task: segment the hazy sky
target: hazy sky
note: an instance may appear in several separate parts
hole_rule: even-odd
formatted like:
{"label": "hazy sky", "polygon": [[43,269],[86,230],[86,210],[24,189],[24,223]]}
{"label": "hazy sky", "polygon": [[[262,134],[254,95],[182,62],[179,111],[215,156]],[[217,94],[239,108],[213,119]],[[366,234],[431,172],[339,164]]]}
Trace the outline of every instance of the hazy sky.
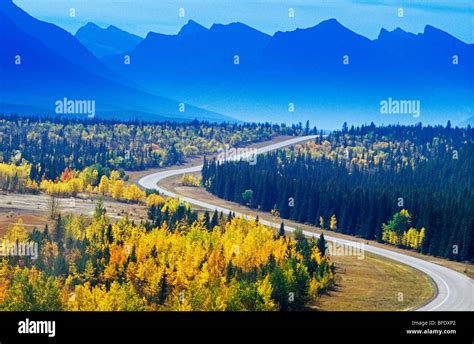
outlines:
{"label": "hazy sky", "polygon": [[[391,30],[397,27],[416,33],[421,32],[427,23],[448,32],[468,43],[474,43],[474,0],[446,0],[440,1],[418,0],[401,0],[397,1],[381,0],[291,0],[182,0],[178,1],[162,0],[14,0],[15,3],[37,18],[54,23],[73,33],[81,26],[91,21],[101,26],[114,25],[143,37],[150,31],[171,34],[175,34],[190,18],[209,28],[213,23],[227,23],[239,21],[270,34],[279,31],[285,31],[313,26],[325,19],[335,18],[348,28],[370,38],[376,38],[382,27]],[[76,18],[70,18],[69,12],[72,7],[76,10]],[[290,18],[288,14],[289,7],[295,10],[295,18]],[[180,8],[185,9],[185,18],[179,16]],[[404,16],[398,17],[398,8],[403,8]]]}

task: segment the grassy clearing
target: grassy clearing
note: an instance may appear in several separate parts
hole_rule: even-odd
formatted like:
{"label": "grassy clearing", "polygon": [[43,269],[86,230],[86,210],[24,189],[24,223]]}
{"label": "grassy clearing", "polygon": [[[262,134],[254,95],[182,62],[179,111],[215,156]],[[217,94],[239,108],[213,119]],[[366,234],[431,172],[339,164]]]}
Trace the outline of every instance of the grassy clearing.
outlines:
{"label": "grassy clearing", "polygon": [[410,310],[422,305],[431,299],[434,295],[435,290],[428,276],[406,265],[375,255],[366,253],[364,259],[357,259],[357,257],[332,257],[337,267],[336,282],[336,288],[320,298],[313,307],[317,310],[328,311],[401,311]]}

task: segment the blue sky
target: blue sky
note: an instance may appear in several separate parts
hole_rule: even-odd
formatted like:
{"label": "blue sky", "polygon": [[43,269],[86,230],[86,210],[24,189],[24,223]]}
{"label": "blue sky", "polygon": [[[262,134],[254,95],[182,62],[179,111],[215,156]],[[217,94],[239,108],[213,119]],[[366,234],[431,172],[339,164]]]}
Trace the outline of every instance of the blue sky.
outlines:
{"label": "blue sky", "polygon": [[[430,24],[448,32],[468,43],[474,43],[474,0],[449,0],[445,1],[413,0],[409,1],[405,0],[394,1],[386,0],[294,0],[290,1],[278,0],[190,0],[173,1],[166,0],[14,0],[15,3],[37,18],[54,23],[73,33],[81,26],[91,21],[101,26],[114,25],[143,37],[150,31],[171,34],[177,33],[188,20],[192,19],[208,27],[215,23],[227,23],[239,21],[270,34],[279,31],[285,31],[313,26],[323,20],[335,18],[352,30],[370,38],[376,38],[382,27],[391,30],[397,27],[416,33],[421,32],[426,24]],[[69,8],[76,8],[76,18],[69,17]],[[295,18],[288,17],[288,8],[294,8]],[[179,16],[179,8],[185,8],[185,18]],[[404,17],[398,17],[398,8],[404,8]]]}

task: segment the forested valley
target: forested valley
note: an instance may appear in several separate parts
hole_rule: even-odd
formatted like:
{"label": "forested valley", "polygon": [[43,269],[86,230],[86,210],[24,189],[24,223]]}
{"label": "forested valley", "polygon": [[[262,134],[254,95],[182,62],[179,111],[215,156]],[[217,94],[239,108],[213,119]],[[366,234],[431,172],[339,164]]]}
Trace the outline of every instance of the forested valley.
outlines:
{"label": "forested valley", "polygon": [[153,193],[147,197],[150,219],[137,225],[125,217],[112,223],[102,202],[98,201],[92,218],[71,214],[57,216],[54,227],[28,231],[21,222],[11,226],[2,240],[3,245],[28,242],[32,249],[37,248],[36,256],[9,256],[0,260],[0,311],[145,311],[168,310],[195,311],[226,311],[249,310],[271,311],[282,310],[304,310],[334,283],[334,265],[325,254],[325,240],[308,240],[301,234],[295,238],[282,236],[257,222],[215,213],[212,217],[207,213],[203,216],[196,213],[186,204],[174,199],[166,199]]}
{"label": "forested valley", "polygon": [[91,120],[56,118],[8,116],[0,114],[0,163],[12,163],[19,165],[24,161],[31,165],[30,178],[37,183],[44,179],[55,180],[67,169],[80,171],[91,166],[105,175],[111,170],[140,170],[183,163],[187,158],[206,153],[212,153],[227,147],[238,147],[249,143],[269,140],[276,135],[300,135],[309,129],[298,125],[288,126],[283,125],[259,124],[212,123],[196,121],[186,122],[152,122],[130,121],[125,122],[101,120],[97,119]]}
{"label": "forested valley", "polygon": [[308,223],[339,232],[415,250],[428,254],[460,261],[474,261],[474,183],[472,169],[474,163],[473,128],[453,128],[449,122],[446,126],[407,126],[395,125],[380,127],[373,125],[349,128],[345,125],[343,129],[309,142],[258,157],[255,165],[245,161],[218,163],[212,160],[206,160],[202,173],[203,182],[207,189],[217,196],[303,223]]}
{"label": "forested valley", "polygon": [[[154,311],[159,310],[220,311],[255,310],[266,311],[307,309],[334,284],[335,269],[332,262],[325,254],[325,239],[309,240],[300,233],[293,237],[288,237],[254,221],[213,213],[198,214],[188,205],[176,199],[164,198],[154,191],[141,189],[127,181],[125,170],[137,170],[183,163],[189,158],[203,154],[210,154],[222,149],[268,140],[281,135],[299,135],[310,132],[309,127],[262,124],[215,124],[203,122],[176,123],[114,122],[109,121],[7,116],[0,117],[0,189],[12,193],[49,194],[47,225],[33,227],[22,219],[10,224],[0,242],[4,256],[0,261],[0,311]],[[125,214],[113,218],[108,215],[103,200],[121,202],[148,208],[148,219],[136,223]],[[57,203],[57,198],[79,197],[79,193],[91,201],[95,199],[97,203],[93,214],[63,213]]]}

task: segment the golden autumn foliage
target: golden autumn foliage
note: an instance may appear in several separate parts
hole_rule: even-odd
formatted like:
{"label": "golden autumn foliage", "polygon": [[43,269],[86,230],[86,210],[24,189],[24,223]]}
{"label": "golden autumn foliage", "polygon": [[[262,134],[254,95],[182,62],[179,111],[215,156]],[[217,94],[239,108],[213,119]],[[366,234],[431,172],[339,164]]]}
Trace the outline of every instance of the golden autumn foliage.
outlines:
{"label": "golden autumn foliage", "polygon": [[62,298],[61,284],[60,280],[53,277],[48,277],[46,273],[38,270],[36,267],[28,268],[21,268],[17,266],[11,266],[6,258],[0,261],[0,311],[57,311],[64,310],[64,305]]}
{"label": "golden autumn foliage", "polygon": [[113,281],[108,291],[104,285],[91,287],[87,281],[84,285],[79,285],[75,287],[73,295],[68,302],[69,310],[76,311],[134,311],[145,310],[144,301],[138,297],[130,283],[120,284],[116,281]]}
{"label": "golden autumn foliage", "polygon": [[135,185],[136,184],[131,184],[129,185],[128,185],[124,193],[124,198],[129,201],[135,202],[139,202],[144,200],[145,198],[146,200],[146,193]]}
{"label": "golden autumn foliage", "polygon": [[101,177],[100,182],[98,186],[98,192],[102,194],[103,195],[105,195],[109,193],[110,185],[109,178],[105,175]]}
{"label": "golden autumn foliage", "polygon": [[425,234],[425,230],[426,229],[422,228],[418,230],[412,227],[407,231],[403,232],[402,235],[398,235],[393,231],[387,230],[383,232],[383,238],[382,236],[383,241],[393,245],[402,246],[408,248],[419,249],[423,241]]}
{"label": "golden autumn foliage", "polygon": [[10,224],[6,233],[3,239],[13,242],[19,241],[20,242],[25,242],[28,238],[28,234],[23,224],[23,220],[21,218],[14,224]]}
{"label": "golden autumn foliage", "polygon": [[12,163],[0,163],[0,190],[12,191],[25,192],[34,191],[38,189],[37,183],[31,181],[30,177],[31,165],[24,161],[19,165]]}
{"label": "golden autumn foliage", "polygon": [[[134,184],[127,185],[124,180],[120,179],[120,175],[118,171],[112,171],[109,176],[103,175],[98,179],[98,171],[89,167],[80,172],[66,169],[59,180],[55,181],[47,180],[43,180],[39,187],[48,194],[63,197],[74,197],[83,192],[90,193],[97,193],[103,196],[109,196],[118,200],[128,201],[137,203],[146,201],[146,193]],[[34,187],[31,181],[27,185]]]}
{"label": "golden autumn foliage", "polygon": [[319,218],[319,224],[320,228],[324,228],[324,219],[321,215]]}
{"label": "golden autumn foliage", "polygon": [[48,180],[43,180],[40,185],[40,188],[47,193],[51,195],[62,196],[66,197],[75,196],[79,193],[84,191],[84,187],[83,180],[79,178],[72,178],[67,181],[61,181],[55,182]]}
{"label": "golden autumn foliage", "polygon": [[[185,219],[177,220],[180,225],[171,230],[166,222],[154,228],[134,224],[125,218],[113,224],[104,213],[86,221],[82,216],[70,215],[55,225],[64,227],[60,246],[49,236],[42,238],[40,258],[32,268],[13,267],[6,261],[0,264],[0,300],[8,300],[4,309],[27,308],[15,282],[17,274],[23,281],[34,278],[41,281],[40,285],[47,286],[44,297],[54,310],[63,309],[78,311],[131,311],[154,310],[199,311],[259,310],[264,311],[302,309],[309,300],[313,299],[331,285],[333,280],[333,264],[305,239],[304,245],[308,250],[300,251],[302,243],[292,238],[276,237],[273,230],[257,222],[240,218],[231,218],[209,230],[200,217],[189,225]],[[157,195],[149,195],[148,200],[152,205],[161,207],[161,212],[174,216],[190,206],[175,199],[163,199]],[[11,227],[8,236],[22,238],[25,234],[20,224]]]}
{"label": "golden autumn foliage", "polygon": [[395,214],[392,219],[389,223],[382,226],[382,239],[383,241],[392,245],[401,246],[406,248],[419,249],[422,243],[425,236],[425,227],[418,230],[410,226],[411,220],[411,216],[406,209],[402,209],[400,212]]}
{"label": "golden autumn foliage", "polygon": [[182,178],[182,184],[185,186],[197,187],[201,185],[202,181],[202,177],[201,176],[197,177],[191,174],[184,174]]}
{"label": "golden autumn foliage", "polygon": [[329,229],[333,231],[336,231],[337,227],[337,219],[335,215],[332,215],[330,219]]}
{"label": "golden autumn foliage", "polygon": [[120,180],[116,180],[112,185],[112,187],[111,196],[116,199],[120,199],[124,198],[125,189],[125,185],[124,181]]}
{"label": "golden autumn foliage", "polygon": [[162,196],[152,193],[154,194],[151,194],[147,197],[146,204],[149,207],[154,206],[158,206],[164,204],[165,202],[164,198]]}
{"label": "golden autumn foliage", "polygon": [[74,197],[78,194],[85,191],[90,190],[92,184],[96,180],[98,173],[97,171],[87,167],[84,171],[80,172],[73,170],[69,169],[65,169],[62,174],[60,179],[55,181],[45,179],[41,181],[40,185],[40,189],[49,194],[52,195],[64,197]]}
{"label": "golden autumn foliage", "polygon": [[[110,196],[115,199],[133,202],[146,202],[146,193],[134,184],[127,185],[121,178],[118,171],[112,171],[109,176],[103,175],[98,179],[98,171],[89,167],[80,172],[67,169],[63,172],[60,179],[56,181],[44,180],[40,184],[39,188],[48,194],[63,197],[74,197],[83,192],[90,193],[97,193],[103,196]],[[38,188],[38,185],[28,179],[26,186],[29,188]]]}
{"label": "golden autumn foliage", "polygon": [[[165,224],[161,227],[148,232],[144,228],[131,226],[127,221],[122,221],[112,226],[113,237],[121,244],[114,243],[109,246],[110,258],[104,269],[103,280],[107,281],[128,280],[134,287],[134,299],[137,306],[146,304],[146,309],[197,310],[209,310],[250,309],[275,310],[279,308],[277,303],[272,297],[271,275],[262,273],[271,261],[293,275],[287,261],[296,259],[296,264],[302,265],[302,256],[295,251],[295,242],[290,239],[275,239],[272,230],[257,223],[236,217],[223,228],[216,228],[210,233],[201,221],[197,221],[183,231],[170,232]],[[243,293],[241,282],[237,276],[228,275],[230,267],[241,274],[256,274],[253,286],[258,297],[250,306],[242,304],[238,294]],[[94,293],[100,294],[104,293],[103,287],[89,288],[76,289],[74,305],[74,309],[92,309],[81,304],[94,304]],[[317,294],[321,286],[313,282],[313,296]],[[103,303],[96,303],[96,309],[104,309]],[[172,210],[176,204],[166,204],[167,208]],[[139,302],[137,296],[142,296],[146,303]],[[125,309],[122,305],[111,309]],[[320,263],[324,260],[319,256]]]}

